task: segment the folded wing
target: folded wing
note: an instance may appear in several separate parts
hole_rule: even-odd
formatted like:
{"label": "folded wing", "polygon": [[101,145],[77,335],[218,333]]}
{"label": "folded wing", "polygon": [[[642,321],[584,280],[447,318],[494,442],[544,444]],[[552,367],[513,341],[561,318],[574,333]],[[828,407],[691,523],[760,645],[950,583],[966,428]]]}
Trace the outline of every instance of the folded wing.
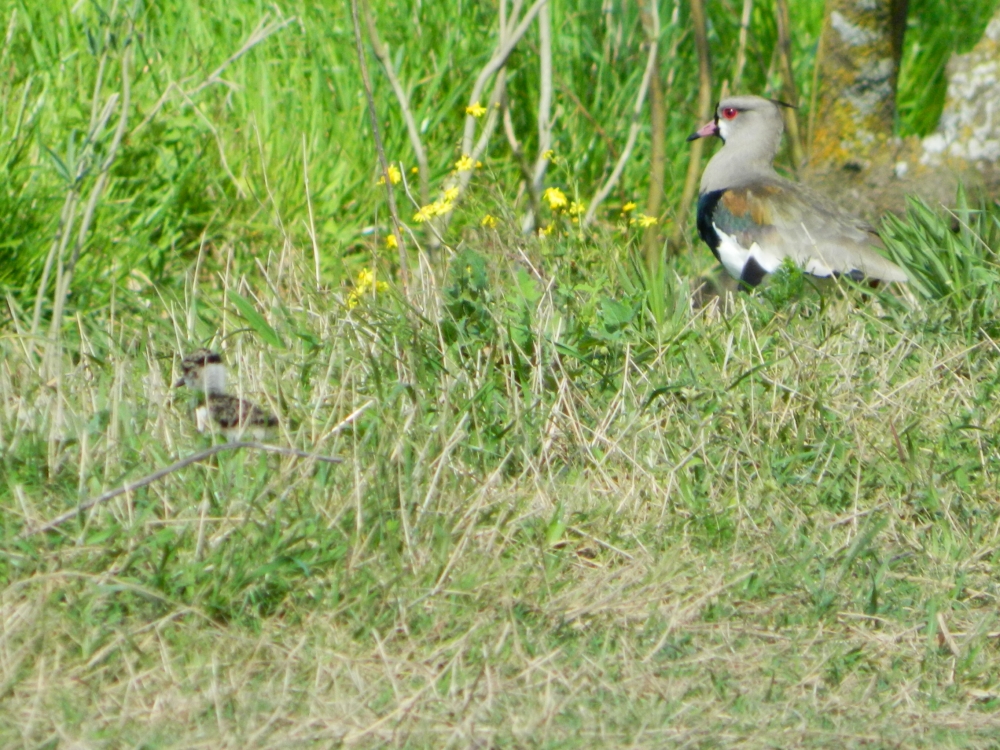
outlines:
{"label": "folded wing", "polygon": [[699,229],[704,239],[733,274],[724,257],[728,249],[732,254],[732,241],[769,273],[787,257],[808,273],[821,277],[844,275],[875,280],[904,282],[908,279],[903,271],[876,251],[877,236],[869,225],[846,214],[801,186],[793,183],[775,180],[708,193],[702,196],[704,215],[699,211]]}

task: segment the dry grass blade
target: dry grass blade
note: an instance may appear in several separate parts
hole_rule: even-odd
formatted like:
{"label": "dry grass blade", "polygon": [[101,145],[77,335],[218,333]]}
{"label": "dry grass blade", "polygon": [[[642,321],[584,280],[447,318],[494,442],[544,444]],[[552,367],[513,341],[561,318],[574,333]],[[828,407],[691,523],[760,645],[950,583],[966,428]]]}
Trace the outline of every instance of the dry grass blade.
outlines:
{"label": "dry grass blade", "polygon": [[131,493],[169,475],[195,463],[203,461],[222,452],[244,449],[250,449],[315,460],[328,463],[342,463],[341,458],[306,452],[291,448],[248,441],[237,441],[219,444],[198,452],[134,481],[96,497],[82,502],[75,508],[45,523],[39,527],[22,531],[20,538],[26,538],[52,530],[75,517],[107,501],[124,494]]}

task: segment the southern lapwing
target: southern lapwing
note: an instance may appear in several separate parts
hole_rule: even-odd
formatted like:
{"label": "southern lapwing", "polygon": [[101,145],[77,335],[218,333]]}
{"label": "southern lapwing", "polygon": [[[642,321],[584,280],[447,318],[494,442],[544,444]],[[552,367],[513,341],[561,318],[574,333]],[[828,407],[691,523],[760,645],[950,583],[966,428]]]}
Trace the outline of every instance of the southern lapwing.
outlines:
{"label": "southern lapwing", "polygon": [[777,270],[787,257],[805,272],[818,277],[849,276],[855,280],[906,282],[906,273],[873,249],[881,243],[872,227],[809,190],[776,174],[772,164],[784,129],[778,102],[755,96],[735,96],[720,102],[714,119],[689,136],[688,141],[718,135],[725,145],[711,158],[702,176],[697,212],[698,233],[730,275],[749,287],[758,285],[766,275]]}
{"label": "southern lapwing", "polygon": [[252,403],[226,392],[227,371],[219,353],[204,348],[195,350],[181,362],[182,377],[175,383],[175,387],[186,386],[190,389],[204,393],[205,403],[195,410],[197,428],[200,433],[217,427],[228,440],[238,440],[244,437],[263,439],[269,431],[278,424],[277,417]]}

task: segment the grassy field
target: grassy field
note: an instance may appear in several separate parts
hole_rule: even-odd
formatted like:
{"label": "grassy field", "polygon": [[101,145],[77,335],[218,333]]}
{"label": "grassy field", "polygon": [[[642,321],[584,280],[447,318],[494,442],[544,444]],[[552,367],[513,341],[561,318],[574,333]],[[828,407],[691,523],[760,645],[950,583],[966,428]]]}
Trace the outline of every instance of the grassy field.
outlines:
{"label": "grassy field", "polygon": [[[0,87],[0,247],[6,309],[0,330],[0,747],[109,747],[997,747],[1000,734],[1000,293],[1000,209],[959,198],[951,211],[914,204],[883,226],[889,252],[912,276],[907,291],[814,285],[791,270],[762,290],[692,308],[691,289],[711,255],[694,243],[651,279],[641,258],[642,230],[620,214],[628,200],[645,201],[648,132],[592,232],[581,233],[568,216],[547,213],[556,230],[542,239],[519,233],[518,170],[499,134],[437,251],[419,254],[411,241],[406,293],[396,281],[347,10],[343,4],[30,4],[0,0],[6,34],[0,61],[12,73]],[[580,1],[554,4],[557,124],[548,184],[587,201],[621,148],[643,63],[639,18]],[[488,56],[493,12],[464,1],[449,15],[417,3],[375,4],[380,24],[424,126],[435,191],[451,174],[470,83]],[[202,344],[224,351],[236,389],[281,416],[275,443],[344,460],[339,464],[243,449],[222,452],[41,531],[47,521],[220,441],[195,431],[188,394],[175,388],[181,355]],[[904,72],[900,132],[927,129],[915,81],[932,81],[948,51],[973,43],[993,4],[916,6]],[[688,20],[663,7],[666,44],[679,34],[669,112],[667,215],[678,202],[695,97]],[[536,60],[531,36],[510,63],[514,125],[531,144]],[[807,94],[822,5],[791,2],[800,90]],[[757,6],[746,77],[756,91],[764,88],[774,35],[770,4]],[[414,163],[387,83],[371,64],[389,158]],[[739,6],[710,4],[718,71],[727,69]],[[86,237],[59,231],[61,215],[82,223],[96,194]],[[267,18],[265,38],[212,77]],[[124,99],[131,105],[116,146]]]}

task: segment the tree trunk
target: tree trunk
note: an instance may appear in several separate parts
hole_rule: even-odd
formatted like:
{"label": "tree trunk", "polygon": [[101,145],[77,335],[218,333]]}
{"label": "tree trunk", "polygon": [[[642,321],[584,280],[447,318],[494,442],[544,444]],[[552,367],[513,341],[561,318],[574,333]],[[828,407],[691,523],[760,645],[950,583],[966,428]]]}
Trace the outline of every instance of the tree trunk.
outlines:
{"label": "tree trunk", "polygon": [[819,52],[819,83],[810,142],[810,164],[812,168],[865,167],[893,135],[896,86],[908,0],[827,0],[827,9]]}

